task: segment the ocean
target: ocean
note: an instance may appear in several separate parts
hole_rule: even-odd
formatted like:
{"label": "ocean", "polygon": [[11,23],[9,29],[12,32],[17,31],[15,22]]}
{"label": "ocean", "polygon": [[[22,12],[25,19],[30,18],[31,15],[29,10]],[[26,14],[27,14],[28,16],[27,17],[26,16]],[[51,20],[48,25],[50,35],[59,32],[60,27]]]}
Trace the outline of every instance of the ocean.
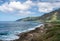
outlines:
{"label": "ocean", "polygon": [[37,25],[41,24],[40,23],[34,22],[8,22],[4,21],[6,22],[0,22],[0,40],[7,41],[18,39],[19,39],[19,35],[18,37],[17,35],[23,32],[29,31],[35,29]]}

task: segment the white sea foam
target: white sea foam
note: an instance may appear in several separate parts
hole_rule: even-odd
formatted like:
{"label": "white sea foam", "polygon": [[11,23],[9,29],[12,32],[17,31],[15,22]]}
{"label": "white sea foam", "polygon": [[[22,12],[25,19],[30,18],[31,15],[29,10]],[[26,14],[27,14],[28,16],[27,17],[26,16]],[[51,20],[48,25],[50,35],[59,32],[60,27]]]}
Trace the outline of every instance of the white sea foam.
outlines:
{"label": "white sea foam", "polygon": [[15,31],[16,34],[19,34],[24,32],[28,32],[37,28],[38,27],[42,26],[44,24],[40,24],[34,27],[35,28],[30,28],[26,30],[20,31]]}
{"label": "white sea foam", "polygon": [[[7,40],[7,41],[10,41],[10,40],[16,40],[16,39],[19,39],[19,36],[17,36],[19,34],[24,32],[28,32],[28,31],[34,30],[35,28],[40,27],[42,24],[39,24],[39,25],[36,24],[36,25],[33,25],[34,24],[28,23],[28,24],[24,23],[21,25],[21,23],[19,24],[19,23],[17,24],[18,27],[16,27],[16,23],[15,22],[13,26],[11,26],[11,24],[7,28],[6,27],[1,28],[2,30],[0,30],[1,32],[3,32],[3,34],[6,33],[6,32],[3,31],[6,31],[7,30],[7,35],[0,35],[0,40],[6,41]],[[23,30],[21,30],[22,28]],[[6,29],[6,30],[3,29]],[[9,29],[9,28],[11,28]],[[26,28],[28,28],[26,29]],[[34,23],[35,24],[35,23]],[[26,24],[26,25],[25,24]],[[24,25],[24,26],[23,25]],[[37,26],[36,26],[37,25]],[[11,27],[10,27],[11,26]],[[34,26],[35,26],[35,27]],[[7,30],[8,29],[8,30]]]}
{"label": "white sea foam", "polygon": [[28,32],[37,28],[38,27],[42,26],[44,24],[40,24],[32,28],[30,28],[26,30],[20,31],[15,31],[15,34],[19,34],[24,32]]}
{"label": "white sea foam", "polygon": [[44,25],[45,24],[40,24],[34,27],[39,27]]}
{"label": "white sea foam", "polygon": [[5,35],[1,36],[0,40],[7,41],[18,39],[19,39],[19,37],[15,35]]}

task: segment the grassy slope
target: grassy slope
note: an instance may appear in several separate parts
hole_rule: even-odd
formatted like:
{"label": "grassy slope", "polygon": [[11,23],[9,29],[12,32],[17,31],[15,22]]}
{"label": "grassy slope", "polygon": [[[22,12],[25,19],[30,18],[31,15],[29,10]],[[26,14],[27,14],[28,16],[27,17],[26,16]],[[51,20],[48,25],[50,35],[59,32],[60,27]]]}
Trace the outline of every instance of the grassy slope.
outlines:
{"label": "grassy slope", "polygon": [[46,33],[41,36],[36,37],[34,41],[60,41],[60,24],[58,25],[58,24],[51,27],[50,28],[46,26],[47,30],[48,29]]}
{"label": "grassy slope", "polygon": [[[60,41],[60,24],[56,24],[50,29],[49,29],[45,36],[46,36],[45,40],[48,41]],[[48,26],[48,28],[49,28],[49,27]]]}

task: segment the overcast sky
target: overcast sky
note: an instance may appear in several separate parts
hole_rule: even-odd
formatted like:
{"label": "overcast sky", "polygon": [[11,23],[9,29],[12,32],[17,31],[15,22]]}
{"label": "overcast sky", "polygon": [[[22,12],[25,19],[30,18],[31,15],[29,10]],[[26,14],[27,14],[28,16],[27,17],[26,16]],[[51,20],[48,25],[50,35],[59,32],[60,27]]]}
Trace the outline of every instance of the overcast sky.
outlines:
{"label": "overcast sky", "polygon": [[0,0],[0,21],[14,21],[18,19],[30,16],[30,17],[33,16],[40,16],[44,14],[44,13],[48,13],[56,9],[60,8],[60,0]]}

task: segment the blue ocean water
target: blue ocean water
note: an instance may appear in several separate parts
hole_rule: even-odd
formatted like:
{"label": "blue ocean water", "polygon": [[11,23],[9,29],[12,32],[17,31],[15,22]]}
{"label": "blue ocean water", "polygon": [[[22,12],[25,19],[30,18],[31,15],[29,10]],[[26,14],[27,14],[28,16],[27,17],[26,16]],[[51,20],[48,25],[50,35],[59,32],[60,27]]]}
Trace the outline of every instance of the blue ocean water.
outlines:
{"label": "blue ocean water", "polygon": [[31,22],[0,22],[0,40],[4,40],[2,41],[9,40],[7,41],[18,39],[20,37],[18,36],[17,35],[17,34],[31,30],[33,30],[35,27],[36,26],[41,23]]}

